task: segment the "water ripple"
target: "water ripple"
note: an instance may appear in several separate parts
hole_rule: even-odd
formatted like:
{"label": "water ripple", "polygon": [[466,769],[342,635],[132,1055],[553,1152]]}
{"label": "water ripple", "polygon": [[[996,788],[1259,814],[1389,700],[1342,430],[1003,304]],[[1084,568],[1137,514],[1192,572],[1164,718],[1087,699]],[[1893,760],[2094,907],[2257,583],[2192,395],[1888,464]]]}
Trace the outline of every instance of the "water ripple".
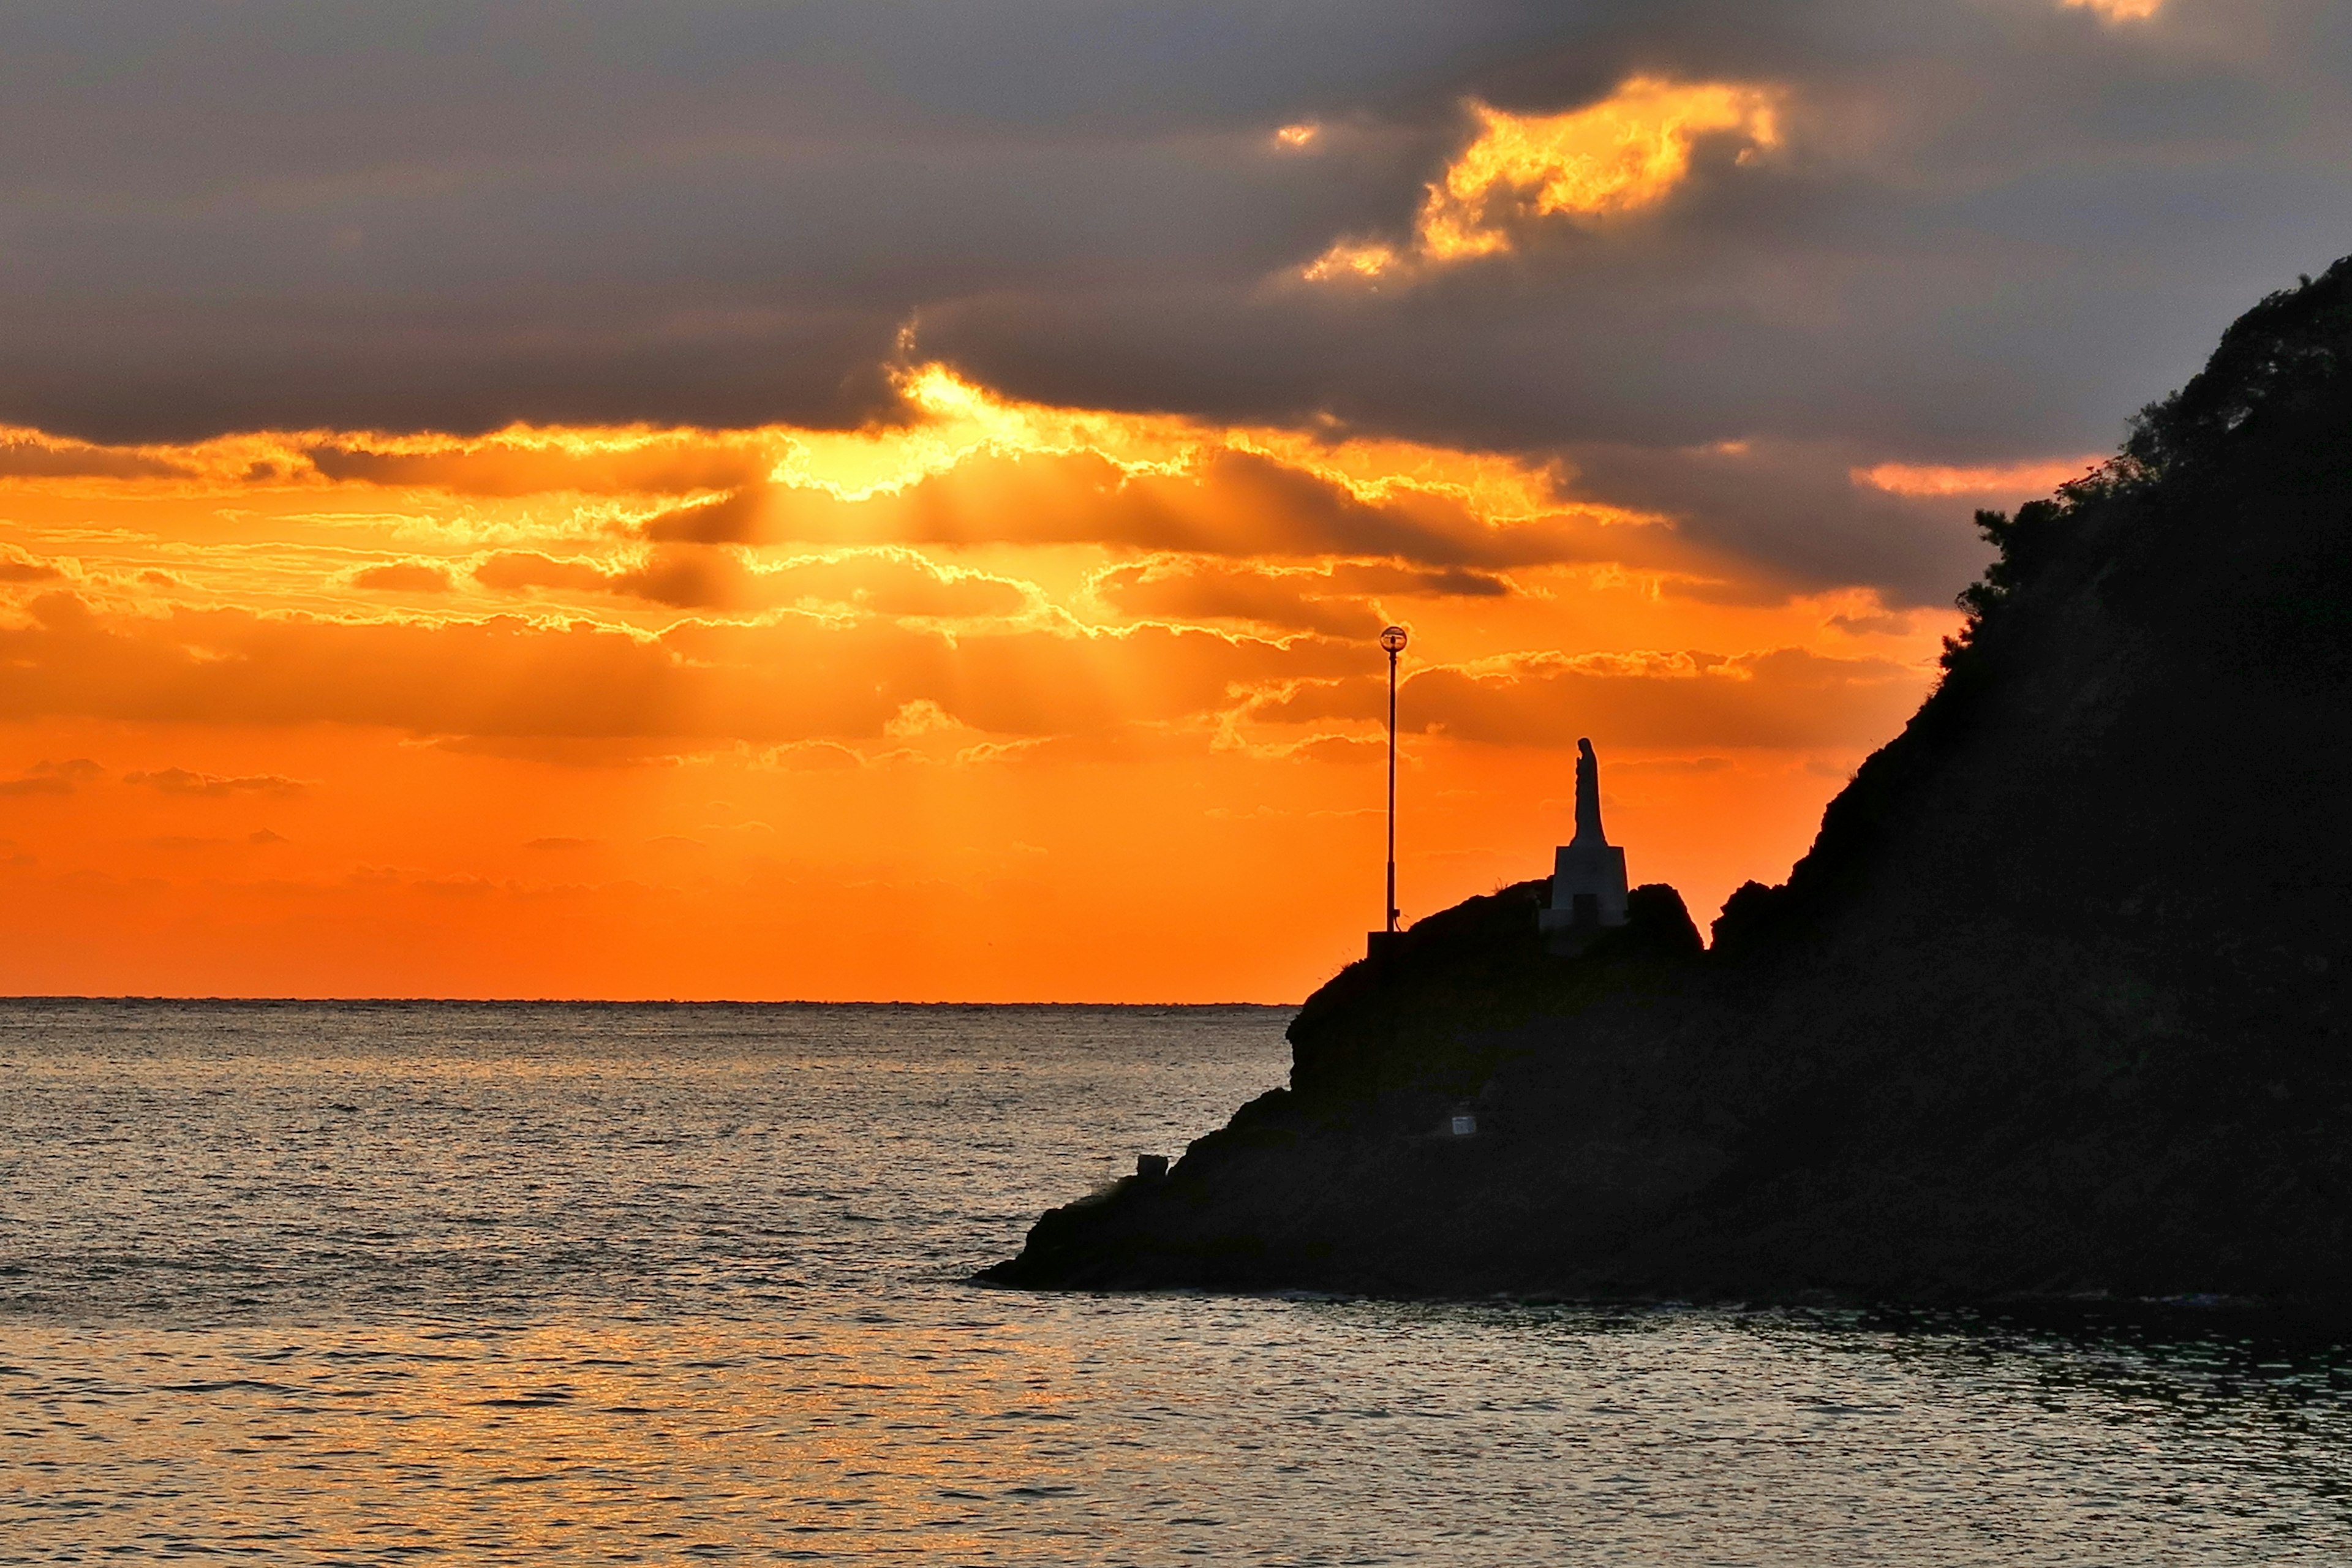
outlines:
{"label": "water ripple", "polygon": [[2278,1347],[2221,1333],[2090,1332],[1981,1319],[1370,1303],[1318,1298],[1037,1297],[967,1289],[962,1275],[1013,1246],[1034,1210],[1184,1142],[1280,1075],[1279,1015],[1259,1010],[348,1007],[14,1004],[0,1014],[0,1563],[204,1556],[267,1563],[1496,1563],[1979,1565],[2336,1563],[2352,1561],[2352,1360],[2333,1345]]}

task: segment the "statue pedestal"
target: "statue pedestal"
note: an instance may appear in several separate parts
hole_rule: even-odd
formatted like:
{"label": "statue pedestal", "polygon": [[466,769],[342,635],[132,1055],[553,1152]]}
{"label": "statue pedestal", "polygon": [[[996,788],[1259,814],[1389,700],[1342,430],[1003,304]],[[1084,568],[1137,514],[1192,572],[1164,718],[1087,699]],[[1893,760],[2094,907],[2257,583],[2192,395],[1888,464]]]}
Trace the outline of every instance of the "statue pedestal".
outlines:
{"label": "statue pedestal", "polygon": [[1539,912],[1538,925],[1550,947],[1556,936],[1563,940],[1580,931],[1586,942],[1601,930],[1623,925],[1627,919],[1627,875],[1623,850],[1614,846],[1580,842],[1558,847],[1551,886],[1551,907]]}

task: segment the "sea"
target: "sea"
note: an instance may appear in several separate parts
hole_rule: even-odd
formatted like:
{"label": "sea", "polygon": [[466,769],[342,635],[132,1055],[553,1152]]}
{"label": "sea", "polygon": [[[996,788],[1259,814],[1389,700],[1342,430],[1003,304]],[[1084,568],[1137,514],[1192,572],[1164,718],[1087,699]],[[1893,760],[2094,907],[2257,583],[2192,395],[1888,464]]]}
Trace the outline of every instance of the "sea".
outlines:
{"label": "sea", "polygon": [[1015,1251],[1033,1217],[1199,1135],[1285,1076],[1284,1011],[1262,1008],[23,1002],[0,1004],[0,1563],[1164,1564],[2138,1565],[2352,1563],[2352,1352],[2198,1319],[2124,1327],[1872,1312],[1262,1295],[1028,1293],[974,1285],[972,1271]]}

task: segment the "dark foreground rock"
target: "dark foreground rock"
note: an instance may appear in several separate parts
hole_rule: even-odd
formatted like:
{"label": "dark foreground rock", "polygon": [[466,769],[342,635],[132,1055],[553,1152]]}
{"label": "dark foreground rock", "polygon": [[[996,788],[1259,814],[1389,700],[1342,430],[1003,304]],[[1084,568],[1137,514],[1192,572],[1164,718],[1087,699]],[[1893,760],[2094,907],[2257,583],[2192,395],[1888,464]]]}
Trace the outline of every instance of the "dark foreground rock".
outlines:
{"label": "dark foreground rock", "polygon": [[2195,382],[2138,419],[2122,456],[2094,478],[1983,525],[2001,557],[1964,599],[1973,616],[1933,697],[1828,807],[1818,839],[1784,885],[1736,894],[1704,952],[1672,889],[1638,889],[1630,925],[1578,958],[1547,958],[1534,932],[1542,883],[1524,884],[1423,921],[1402,954],[1343,971],[1294,1020],[1292,1083],[1249,1104],[1170,1169],[1044,1215],[1020,1255],[982,1277],[1004,1284],[1083,1288],[1169,1287],[1957,1300],[2013,1295],[2221,1296],[2352,1307],[2352,1041],[2345,1002],[2352,964],[2352,260],[2243,317]]}

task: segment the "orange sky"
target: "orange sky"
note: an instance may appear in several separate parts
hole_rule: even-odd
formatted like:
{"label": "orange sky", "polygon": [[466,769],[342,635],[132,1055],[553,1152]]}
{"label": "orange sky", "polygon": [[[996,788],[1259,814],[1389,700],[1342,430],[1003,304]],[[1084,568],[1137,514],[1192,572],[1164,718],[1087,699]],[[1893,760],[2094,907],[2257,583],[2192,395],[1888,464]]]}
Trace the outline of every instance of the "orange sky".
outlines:
{"label": "orange sky", "polygon": [[2236,102],[2263,29],[2158,0],[2041,0],[1823,55],[1804,15],[1749,7],[1719,32],[1433,11],[1370,12],[1340,57],[1215,22],[1171,54],[1160,17],[1012,8],[942,56],[932,27],[885,7],[678,14],[656,50],[590,19],[484,76],[473,32],[331,20],[284,60],[227,31],[58,33],[4,104],[43,155],[20,172],[0,442],[0,992],[81,994],[1296,1001],[1355,954],[1381,913],[1383,624],[1407,626],[1399,895],[1409,919],[1547,869],[1570,823],[1575,742],[1595,741],[1610,826],[1637,880],[1675,883],[1704,926],[1739,881],[1782,878],[1835,790],[1925,695],[1976,548],[1966,520],[2077,477],[2113,414],[2173,384],[2252,287],[2188,225],[2167,251],[2143,222],[2152,170],[2206,171],[2274,269],[2343,193],[2323,149],[2343,75],[2299,47],[2279,57],[2310,130],[2168,119],[2176,103]]}
{"label": "orange sky", "polygon": [[864,432],[517,429],[478,439],[329,432],[253,434],[184,447],[103,447],[9,431],[0,452],[0,987],[30,993],[1018,999],[1297,999],[1356,952],[1380,910],[1381,624],[1409,626],[1400,881],[1408,918],[1547,868],[1570,824],[1573,742],[1590,733],[1603,755],[1610,824],[1638,879],[1677,883],[1703,923],[1739,879],[1781,876],[1851,766],[1899,727],[1927,685],[1948,613],[1889,614],[1865,591],[1807,595],[1687,545],[1667,521],[1577,502],[1575,475],[1444,449],[1012,405],[932,366],[903,372],[907,422]]}

